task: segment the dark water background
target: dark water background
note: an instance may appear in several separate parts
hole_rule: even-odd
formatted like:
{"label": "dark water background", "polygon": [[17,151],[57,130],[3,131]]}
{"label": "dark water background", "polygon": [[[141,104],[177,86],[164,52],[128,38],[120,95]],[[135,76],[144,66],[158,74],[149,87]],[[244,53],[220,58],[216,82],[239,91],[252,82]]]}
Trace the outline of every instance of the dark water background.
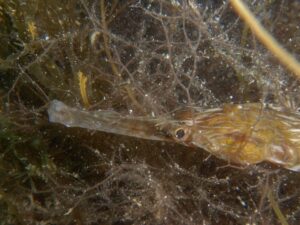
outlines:
{"label": "dark water background", "polygon": [[[46,111],[48,102],[53,99],[59,99],[70,105],[84,107],[78,77],[79,70],[87,76],[87,95],[91,109],[109,109],[127,115],[152,117],[169,113],[181,107],[192,106],[207,108],[217,107],[225,103],[264,102],[295,110],[299,107],[299,83],[258,42],[244,23],[239,20],[227,1],[172,1],[162,0],[146,1],[62,0],[58,1],[30,0],[2,0],[0,4],[0,92],[1,99],[0,130],[0,224],[212,224],[283,224],[277,217],[270,196],[270,192],[289,224],[300,224],[300,175],[267,163],[241,168],[228,167],[227,163],[212,156],[200,149],[193,149],[172,143],[157,142],[75,128],[71,128],[49,123]],[[299,59],[300,49],[300,1],[247,1],[253,11],[268,30],[292,53]]]}

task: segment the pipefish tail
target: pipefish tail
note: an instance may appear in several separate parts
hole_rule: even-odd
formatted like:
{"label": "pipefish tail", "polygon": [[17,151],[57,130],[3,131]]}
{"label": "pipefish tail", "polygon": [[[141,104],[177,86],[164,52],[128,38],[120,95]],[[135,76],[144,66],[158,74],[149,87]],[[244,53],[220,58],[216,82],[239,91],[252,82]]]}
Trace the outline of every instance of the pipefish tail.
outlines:
{"label": "pipefish tail", "polygon": [[50,122],[59,123],[69,127],[78,127],[118,134],[153,140],[166,141],[173,141],[188,146],[202,148],[217,157],[239,165],[249,165],[258,163],[264,161],[268,161],[282,166],[290,170],[296,171],[300,171],[300,115],[295,112],[291,112],[280,108],[265,106],[259,103],[250,103],[238,105],[232,104],[226,104],[220,108],[205,110],[204,111],[198,108],[190,108],[179,110],[169,115],[156,118],[124,116],[112,111],[87,111],[70,107],[57,100],[53,100],[48,109],[49,118]]}

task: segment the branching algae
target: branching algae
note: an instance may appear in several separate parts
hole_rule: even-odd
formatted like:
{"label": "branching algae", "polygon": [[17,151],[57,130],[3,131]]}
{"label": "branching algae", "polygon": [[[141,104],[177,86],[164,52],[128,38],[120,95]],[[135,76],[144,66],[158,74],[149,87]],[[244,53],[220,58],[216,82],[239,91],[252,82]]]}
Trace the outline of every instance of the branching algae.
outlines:
{"label": "branching algae", "polygon": [[62,124],[68,127],[78,127],[118,134],[153,140],[168,141],[173,141],[187,146],[203,148],[210,153],[231,163],[246,166],[264,161],[268,161],[282,166],[290,170],[296,171],[300,171],[300,141],[299,137],[300,129],[300,115],[296,113],[286,111],[282,109],[269,106],[264,106],[258,103],[250,103],[241,105],[227,104],[220,108],[205,110],[204,111],[197,108],[190,108],[186,110],[179,110],[170,115],[153,118],[128,116],[124,116],[112,111],[87,111],[70,107],[57,100],[53,100],[50,104],[48,111],[50,121]]}

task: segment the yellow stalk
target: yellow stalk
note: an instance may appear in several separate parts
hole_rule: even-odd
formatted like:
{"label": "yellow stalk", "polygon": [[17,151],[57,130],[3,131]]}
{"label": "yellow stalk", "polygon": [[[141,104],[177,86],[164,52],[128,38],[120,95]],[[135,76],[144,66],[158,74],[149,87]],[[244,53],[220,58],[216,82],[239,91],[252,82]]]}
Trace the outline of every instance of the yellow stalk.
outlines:
{"label": "yellow stalk", "polygon": [[87,88],[87,76],[80,71],[77,73],[79,81],[80,92],[82,99],[83,102],[86,108],[88,108],[90,105],[88,98],[87,91],[86,92]]}
{"label": "yellow stalk", "polygon": [[275,214],[282,225],[288,225],[288,223],[285,217],[279,207],[279,206],[274,197],[271,188],[268,192],[268,198]]}
{"label": "yellow stalk", "polygon": [[30,34],[32,40],[35,40],[37,36],[37,29],[36,25],[34,21],[30,21],[29,23],[28,21],[27,28]]}
{"label": "yellow stalk", "polygon": [[274,56],[284,65],[300,79],[300,63],[286,50],[281,46],[279,42],[273,38],[273,37],[260,23],[255,17],[253,14],[244,3],[240,0],[230,0],[231,4],[236,11],[239,15],[246,23],[251,29],[252,30],[254,34],[269,51],[271,51]]}

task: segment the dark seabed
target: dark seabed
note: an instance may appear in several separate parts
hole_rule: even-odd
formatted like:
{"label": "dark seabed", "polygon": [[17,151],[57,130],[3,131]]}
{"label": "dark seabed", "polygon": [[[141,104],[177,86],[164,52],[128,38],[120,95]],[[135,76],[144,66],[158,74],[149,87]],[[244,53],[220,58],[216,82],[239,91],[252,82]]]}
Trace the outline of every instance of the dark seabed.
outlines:
{"label": "dark seabed", "polygon": [[[244,22],[240,20],[227,1],[177,0],[51,0],[0,0],[0,181],[0,225],[17,224],[110,224],[114,225],[141,224],[180,224],[231,225],[260,224],[267,225],[300,224],[300,174],[266,162],[244,167],[233,165],[210,154],[205,150],[168,142],[149,140],[80,128],[69,127],[49,122],[47,111],[49,102],[55,98],[68,105],[89,111],[108,110],[123,116],[152,118],[170,118],[177,109],[197,107],[204,110],[219,107],[226,103],[243,103],[256,102],[275,105],[283,111],[297,112],[300,106],[300,82],[274,58],[258,41]],[[296,0],[290,1],[251,1],[246,2],[259,20],[290,53],[300,60],[300,2]],[[133,121],[132,130],[136,126]]]}

